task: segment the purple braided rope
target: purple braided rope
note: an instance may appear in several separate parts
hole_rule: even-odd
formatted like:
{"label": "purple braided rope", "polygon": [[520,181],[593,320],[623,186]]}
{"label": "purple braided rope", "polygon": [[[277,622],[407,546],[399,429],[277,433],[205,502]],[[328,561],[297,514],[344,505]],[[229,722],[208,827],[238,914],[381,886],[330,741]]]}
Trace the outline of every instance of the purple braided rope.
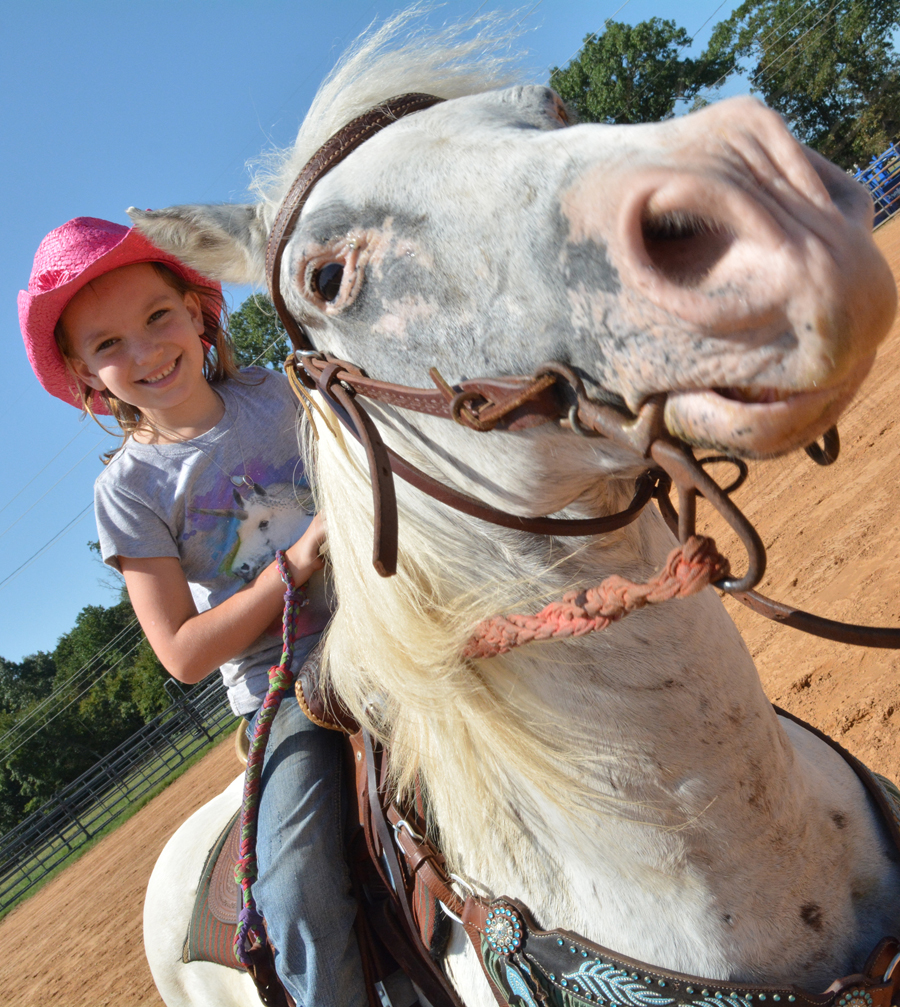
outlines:
{"label": "purple braided rope", "polygon": [[249,752],[243,794],[241,820],[240,856],[235,868],[235,880],[242,890],[242,904],[234,946],[235,954],[247,968],[252,964],[251,954],[263,945],[263,920],[256,907],[251,888],[257,877],[256,845],[261,773],[272,722],[284,696],[293,685],[292,660],[300,609],[308,603],[304,586],[295,586],[287,566],[284,551],[278,551],[275,558],[278,570],[285,585],[283,623],[283,649],[280,662],[269,669],[269,687],[258,716]]}

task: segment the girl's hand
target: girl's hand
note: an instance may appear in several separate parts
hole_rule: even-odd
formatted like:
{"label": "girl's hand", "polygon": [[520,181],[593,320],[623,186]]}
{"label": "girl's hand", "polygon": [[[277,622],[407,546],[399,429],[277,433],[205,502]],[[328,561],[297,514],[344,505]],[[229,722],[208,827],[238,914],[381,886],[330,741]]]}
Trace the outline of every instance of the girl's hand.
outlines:
{"label": "girl's hand", "polygon": [[[119,562],[135,613],[153,649],[169,672],[182,682],[193,684],[242,652],[271,626],[277,635],[283,606],[284,587],[275,563],[269,564],[255,580],[213,608],[199,614],[179,559],[172,557],[130,558],[119,555]],[[318,514],[313,519],[303,536],[286,551],[287,562],[296,585],[304,584],[325,562],[318,552],[325,541],[325,522]]]}
{"label": "girl's hand", "polygon": [[301,538],[286,551],[286,558],[293,577],[298,585],[306,582],[314,571],[321,569],[324,565],[324,557],[319,553],[326,540],[326,528],[324,519],[321,514],[316,514]]}

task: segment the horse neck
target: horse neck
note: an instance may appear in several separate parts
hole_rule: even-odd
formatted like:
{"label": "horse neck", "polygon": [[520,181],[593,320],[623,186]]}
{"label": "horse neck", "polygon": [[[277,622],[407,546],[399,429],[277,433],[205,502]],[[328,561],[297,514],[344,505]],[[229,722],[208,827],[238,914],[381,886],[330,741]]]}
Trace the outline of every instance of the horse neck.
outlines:
{"label": "horse neck", "polygon": [[[375,692],[401,784],[415,766],[422,775],[445,852],[455,869],[476,879],[489,893],[520,896],[545,921],[562,920],[588,934],[607,920],[592,897],[589,918],[574,894],[603,888],[610,907],[620,904],[626,890],[656,910],[661,890],[690,892],[698,914],[739,869],[750,891],[765,884],[766,863],[756,848],[761,834],[801,813],[790,770],[793,757],[760,686],[752,658],[713,591],[635,613],[602,632],[575,640],[530,645],[493,659],[464,661],[458,656],[474,622],[499,612],[534,611],[572,587],[591,587],[613,572],[641,581],[660,568],[674,543],[657,512],[648,510],[635,524],[614,534],[574,544],[506,531],[463,517],[399,484],[402,573],[386,582],[371,574],[369,488],[359,466],[329,444],[319,452],[340,605],[329,639],[329,668],[340,691],[363,717]],[[616,506],[628,487],[598,487],[588,509]],[[638,956],[649,949],[639,941],[622,949]],[[759,877],[748,877],[747,857],[759,864]]]}
{"label": "horse neck", "polygon": [[[728,855],[729,870],[739,859],[754,803],[760,803],[760,821],[749,830],[766,827],[773,807],[788,812],[792,795],[791,757],[748,651],[718,598],[708,590],[703,595],[642,610],[599,632],[580,639],[526,646],[501,657],[477,662],[482,681],[507,698],[502,714],[522,727],[510,737],[495,724],[496,741],[464,732],[454,715],[432,727],[440,751],[457,752],[461,743],[476,747],[489,799],[479,815],[472,789],[439,761],[425,774],[442,833],[459,853],[458,865],[498,892],[518,887],[533,869],[536,844],[562,872],[583,870],[603,848],[603,878],[611,887],[643,875],[666,873],[674,858],[686,862],[715,835]],[[673,544],[658,515],[651,513],[615,543],[599,544],[556,564],[554,574],[566,586],[592,587],[617,568],[640,582],[660,568]],[[533,552],[526,547],[507,559],[507,574],[522,579],[533,573]],[[528,764],[522,755],[527,745],[535,745],[547,761]],[[566,868],[558,858],[562,834],[570,863]]]}

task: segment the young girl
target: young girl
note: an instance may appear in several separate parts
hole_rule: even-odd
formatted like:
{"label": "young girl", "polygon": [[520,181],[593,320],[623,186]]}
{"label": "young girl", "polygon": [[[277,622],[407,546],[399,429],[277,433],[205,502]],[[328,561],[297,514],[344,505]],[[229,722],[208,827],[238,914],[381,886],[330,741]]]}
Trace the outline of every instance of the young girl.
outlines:
{"label": "young girl", "polygon": [[[122,573],[136,614],[161,663],[181,682],[196,683],[219,667],[235,714],[253,718],[266,694],[269,667],[280,660],[283,586],[272,557],[282,548],[295,584],[308,583],[309,605],[303,609],[294,659],[295,672],[318,639],[329,615],[321,581],[323,524],[303,510],[309,496],[298,454],[295,399],[284,376],[258,368],[236,369],[229,340],[221,325],[222,289],[155,247],[133,229],[94,218],[77,218],[48,234],[37,251],[28,289],[19,293],[19,319],[31,365],[46,391],[92,414],[112,414],[123,432],[123,442],[95,483],[95,505],[103,559]],[[339,736],[311,724],[288,696],[273,722],[262,779],[257,848],[259,878],[253,890],[276,949],[276,971],[299,1007],[363,1007],[367,1002],[353,929],[356,909],[342,856],[341,759]]]}

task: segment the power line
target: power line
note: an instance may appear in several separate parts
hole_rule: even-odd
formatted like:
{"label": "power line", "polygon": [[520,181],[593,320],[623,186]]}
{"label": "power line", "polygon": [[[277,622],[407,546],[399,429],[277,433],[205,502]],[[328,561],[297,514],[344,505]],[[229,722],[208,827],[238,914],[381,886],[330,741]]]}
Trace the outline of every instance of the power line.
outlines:
{"label": "power line", "polygon": [[20,522],[54,489],[98,447],[103,443],[104,438],[101,438],[74,464],[51,486],[39,497],[14,521],[0,534],[0,539]]}
{"label": "power line", "polygon": [[279,336],[265,348],[262,351],[257,357],[252,360],[249,366],[254,366],[258,361],[262,359],[280,342],[282,337]]}
{"label": "power line", "polygon": [[[52,693],[32,708],[18,721],[12,725],[0,739],[0,744],[29,727],[29,723],[52,707],[56,701],[69,694],[72,688],[79,687],[86,678],[89,672],[97,671],[95,666],[100,656],[111,648],[112,644],[107,644],[99,654],[93,656],[80,671],[55,688]],[[135,644],[134,634],[132,637],[122,642],[123,647]],[[137,623],[135,621],[127,628],[131,629]]]}
{"label": "power line", "polygon": [[[24,728],[28,721],[35,717],[61,695],[79,684],[79,680],[85,678],[90,672],[94,670],[94,666],[106,653],[120,642],[122,638],[136,627],[140,630],[137,618],[133,619],[95,653],[72,675],[56,687],[33,707],[18,721],[9,728],[0,738],[0,745],[13,734]],[[127,646],[133,640],[127,640],[123,645]]]}
{"label": "power line", "polygon": [[818,6],[816,0],[807,0],[797,10],[793,15],[780,24],[775,24],[766,34],[762,36],[759,42],[761,47],[765,47],[772,35],[781,28],[784,28],[777,37],[770,43],[773,44],[781,39],[795,26],[791,22],[805,13],[805,9],[810,6],[814,8]]}
{"label": "power line", "polygon": [[48,462],[27,482],[0,508],[0,513],[6,510],[52,463],[79,437],[84,433],[87,427],[83,425],[78,431]]}
{"label": "power line", "polygon": [[93,507],[92,501],[50,539],[18,567],[0,581],[0,589],[22,572],[35,560],[41,555],[55,542],[61,537],[82,518]]}
{"label": "power line", "polygon": [[136,643],[94,681],[87,686],[77,695],[28,735],[13,748],[3,753],[3,758],[8,758],[49,726],[53,721],[94,688],[101,681],[114,670],[139,647],[142,641],[138,639]]}
{"label": "power line", "polygon": [[712,12],[693,34],[692,36],[692,41],[696,39],[696,37],[716,14],[725,4],[728,0],[723,0]]}
{"label": "power line", "polygon": [[[739,68],[735,62],[729,70],[721,76],[712,84],[698,92],[698,97],[702,97],[703,93],[709,94],[721,84],[733,73]],[[790,22],[795,16],[799,16],[804,13],[804,8],[811,5],[815,6],[817,0],[806,0],[806,2],[799,8],[795,15],[788,19],[788,24],[777,38],[772,43],[779,41],[790,29]],[[766,33],[760,41],[760,46],[764,45],[775,31],[777,31],[780,25],[776,25]]]}
{"label": "power line", "polygon": [[[831,7],[809,28],[805,31],[786,48],[775,56],[773,62],[777,62],[792,49],[805,37],[819,25],[837,7],[840,0],[835,0]],[[763,83],[767,80],[771,80],[774,76],[778,69],[773,69],[767,78],[761,78],[757,83],[756,78],[762,74],[762,71],[749,79],[754,83],[761,88]],[[799,55],[801,54],[802,50],[798,50],[790,60],[779,69],[782,71]]]}
{"label": "power line", "polygon": [[515,24],[515,29],[518,29],[524,21],[528,18],[536,11],[543,1],[544,0],[537,0],[533,7]]}
{"label": "power line", "polygon": [[[804,4],[785,22],[774,26],[760,39],[759,46],[764,47],[768,44],[773,45],[782,39],[796,25],[791,23],[796,18],[805,13],[807,8],[812,7],[814,11],[819,8],[815,0],[805,0]],[[731,68],[710,85],[698,92],[697,98],[710,95],[733,73],[738,70],[738,66],[735,62]],[[779,28],[784,29],[769,43],[772,36]],[[747,78],[752,82],[753,78]]]}
{"label": "power line", "polygon": [[[632,100],[638,100],[652,83],[657,80],[664,70],[671,64],[677,54],[673,53],[666,62],[644,85]],[[696,37],[716,14],[725,4],[728,0],[722,0],[719,4],[699,27],[690,37],[688,44],[692,45],[696,39]],[[676,101],[679,95],[675,95]]]}

